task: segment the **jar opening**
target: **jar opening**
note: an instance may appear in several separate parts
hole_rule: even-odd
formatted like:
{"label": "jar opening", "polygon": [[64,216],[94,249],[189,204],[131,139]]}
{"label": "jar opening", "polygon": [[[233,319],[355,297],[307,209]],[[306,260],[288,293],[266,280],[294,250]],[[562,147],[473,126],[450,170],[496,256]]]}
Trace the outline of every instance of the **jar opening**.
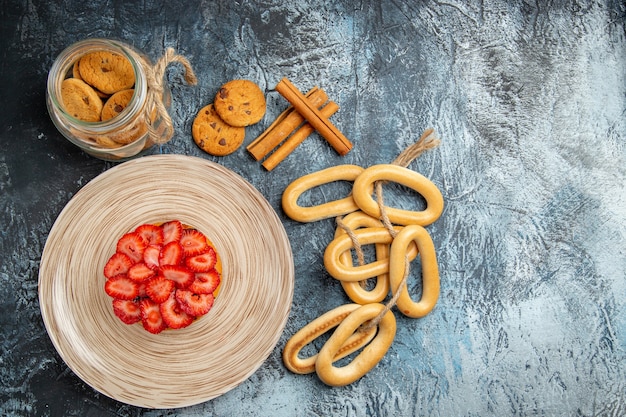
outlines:
{"label": "jar opening", "polygon": [[[66,118],[73,124],[96,134],[115,129],[125,124],[143,110],[147,94],[147,85],[145,73],[141,63],[142,57],[127,47],[111,40],[103,39],[89,39],[70,46],[61,53],[51,68],[48,79],[48,94],[56,111],[61,113],[62,117]],[[105,120],[89,121],[77,117],[69,111],[64,104],[62,94],[62,83],[69,78],[76,78],[76,63],[86,55],[97,52],[115,54],[129,63],[132,70],[132,85],[133,93],[125,107],[118,114]],[[103,105],[112,94],[100,93]],[[99,93],[94,87],[95,94]]]}

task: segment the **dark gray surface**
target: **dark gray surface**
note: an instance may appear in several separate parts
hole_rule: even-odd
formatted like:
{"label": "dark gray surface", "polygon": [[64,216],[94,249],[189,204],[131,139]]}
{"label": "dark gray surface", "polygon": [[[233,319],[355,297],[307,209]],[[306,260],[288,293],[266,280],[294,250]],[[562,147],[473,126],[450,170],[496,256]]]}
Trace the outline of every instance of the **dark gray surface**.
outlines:
{"label": "dark gray surface", "polygon": [[[165,412],[133,408],[97,393],[75,376],[60,359],[45,332],[37,299],[38,264],[47,234],[59,212],[83,185],[113,165],[85,155],[59,135],[45,111],[46,74],[57,54],[71,43],[89,37],[115,37],[135,45],[156,60],[169,45],[188,58],[200,78],[197,87],[185,86],[178,66],[168,71],[174,102],[171,110],[178,134],[157,152],[200,156],[218,162],[242,175],[261,191],[281,216],[295,253],[296,281],[293,307],[284,334],[272,355],[249,380],[217,399],[185,409],[171,410],[167,415],[202,416],[430,415],[435,416],[614,416],[626,414],[626,150],[626,8],[621,1],[516,2],[278,1],[80,1],[2,1],[0,149],[0,415],[101,416],[157,416]],[[302,326],[325,311],[346,302],[336,281],[323,272],[322,255],[335,227],[331,220],[303,225],[287,219],[279,208],[280,196],[288,183],[304,174],[346,162],[366,166],[389,162],[431,125],[442,139],[442,145],[409,166],[432,179],[441,189],[447,205],[441,219],[428,228],[438,251],[442,285],[441,299],[433,313],[420,321],[398,317],[398,335],[383,361],[360,381],[343,388],[328,388],[314,376],[293,375],[283,367],[280,354],[286,340]],[[356,146],[346,157],[339,157],[319,136],[313,135],[273,172],[267,172],[242,149],[222,159],[203,154],[191,140],[190,129],[195,112],[210,101],[223,81],[247,77],[269,91],[284,76],[304,91],[318,84],[342,107],[332,120]],[[275,93],[269,92],[267,118],[247,131],[248,144],[287,104]],[[393,201],[410,206],[412,197],[400,190]],[[324,198],[336,196],[331,186]]]}

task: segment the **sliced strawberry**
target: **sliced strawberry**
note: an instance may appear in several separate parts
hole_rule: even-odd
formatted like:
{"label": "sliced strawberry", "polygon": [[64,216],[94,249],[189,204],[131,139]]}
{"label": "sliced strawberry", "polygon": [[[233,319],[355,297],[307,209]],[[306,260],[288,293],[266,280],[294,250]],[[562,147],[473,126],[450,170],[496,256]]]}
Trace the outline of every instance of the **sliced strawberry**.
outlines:
{"label": "sliced strawberry", "polygon": [[161,245],[149,245],[144,251],[143,257],[143,261],[149,268],[153,269],[157,269],[159,266],[159,258],[161,250]]}
{"label": "sliced strawberry", "polygon": [[161,314],[159,304],[158,304],[147,298],[148,299],[143,299],[140,303],[141,319],[143,327],[148,331],[153,334],[157,334],[167,328],[167,326]]}
{"label": "sliced strawberry", "polygon": [[161,245],[163,242],[163,229],[157,225],[149,224],[143,224],[136,228],[135,231],[137,233],[141,236],[147,246],[152,245]]}
{"label": "sliced strawberry", "polygon": [[144,251],[147,246],[140,235],[134,232],[123,235],[118,241],[116,251],[122,253],[126,255],[134,262],[138,262],[142,260]]}
{"label": "sliced strawberry", "polygon": [[178,289],[175,294],[175,297],[179,304],[181,309],[191,316],[201,316],[207,313],[213,307],[214,298],[212,294],[198,294],[188,290],[182,290]]}
{"label": "sliced strawberry", "polygon": [[163,277],[167,279],[175,282],[177,288],[186,288],[193,282],[195,278],[195,274],[187,268],[181,266],[173,265],[163,265],[160,270]]}
{"label": "sliced strawberry", "polygon": [[138,302],[130,300],[114,299],[112,305],[113,303],[113,310],[116,316],[123,322],[127,324],[133,324],[141,320],[141,312],[140,307]]}
{"label": "sliced strawberry", "polygon": [[146,284],[146,293],[153,301],[157,303],[161,303],[168,299],[170,295],[175,288],[175,284],[172,280],[167,279],[160,275],[150,279]]}
{"label": "sliced strawberry", "polygon": [[177,265],[181,263],[183,256],[183,249],[181,245],[176,241],[172,241],[163,246],[159,255],[159,265]]}
{"label": "sliced strawberry", "polygon": [[195,272],[205,272],[209,271],[214,268],[217,260],[217,257],[214,249],[210,245],[205,253],[187,258],[185,261],[186,266],[190,269]]}
{"label": "sliced strawberry", "polygon": [[162,224],[161,226],[163,233],[163,245],[173,241],[179,241],[182,235],[183,229],[182,223],[178,220],[174,220]]}
{"label": "sliced strawberry", "polygon": [[183,310],[172,293],[167,300],[159,305],[162,318],[167,325],[169,327],[173,329],[179,329],[190,325],[196,317],[190,315]]}
{"label": "sliced strawberry", "polygon": [[148,295],[146,291],[146,285],[149,280],[145,281],[137,283],[138,287],[138,297],[140,298],[144,298],[148,297]]}
{"label": "sliced strawberry", "polygon": [[139,293],[139,289],[137,283],[130,279],[124,275],[117,275],[107,280],[105,284],[105,290],[108,295],[114,298],[125,300],[132,300],[136,298]]}
{"label": "sliced strawberry", "polygon": [[183,253],[185,257],[195,256],[203,253],[207,251],[209,247],[208,242],[207,244],[206,236],[199,231],[195,229],[184,229],[180,241],[180,243],[183,249]]}
{"label": "sliced strawberry", "polygon": [[188,289],[194,293],[199,294],[212,294],[216,290],[220,283],[221,277],[218,271],[214,269],[210,270],[212,271],[197,273],[196,272],[194,281],[191,284]]}
{"label": "sliced strawberry", "polygon": [[156,274],[156,271],[150,268],[143,262],[139,262],[132,266],[129,270],[127,274],[128,278],[132,279],[133,281],[140,282],[144,281],[152,277]]}
{"label": "sliced strawberry", "polygon": [[134,262],[126,255],[121,253],[116,253],[112,255],[105,265],[104,270],[104,274],[107,279],[111,278],[117,275],[126,274]]}

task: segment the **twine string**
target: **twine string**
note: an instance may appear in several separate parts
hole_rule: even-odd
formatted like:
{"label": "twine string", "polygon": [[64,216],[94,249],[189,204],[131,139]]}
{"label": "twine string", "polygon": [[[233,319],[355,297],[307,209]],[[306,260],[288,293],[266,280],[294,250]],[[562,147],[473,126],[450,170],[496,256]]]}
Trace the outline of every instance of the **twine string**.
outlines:
{"label": "twine string", "polygon": [[354,230],[344,223],[341,216],[336,217],[336,221],[339,227],[347,233],[351,240],[357,256],[358,263],[360,266],[365,264],[364,255],[362,248],[359,242],[358,243],[358,238],[354,232]]}
{"label": "twine string", "polygon": [[[174,48],[167,48],[164,54],[157,62],[154,66],[149,65],[146,61],[142,60],[147,81],[148,90],[146,106],[144,108],[144,116],[147,123],[148,132],[153,143],[158,144],[162,144],[168,142],[172,137],[174,133],[174,128],[172,120],[166,107],[163,101],[165,77],[165,72],[168,66],[173,63],[181,63],[184,69],[184,79],[190,85],[195,85],[197,82],[197,78],[188,60],[184,57],[175,53]],[[156,110],[156,114],[152,113]]]}
{"label": "twine string", "polygon": [[440,144],[440,140],[435,135],[434,129],[428,128],[415,143],[409,146],[402,152],[398,156],[392,163],[406,168],[413,161],[426,151],[435,148]]}
{"label": "twine string", "polygon": [[375,191],[377,202],[380,212],[380,219],[384,226],[387,230],[393,239],[397,236],[397,232],[394,228],[393,225],[387,215],[386,210],[383,194],[383,188],[382,190],[383,182],[381,181],[376,181],[375,186]]}
{"label": "twine string", "polygon": [[[423,153],[438,146],[441,142],[436,137],[433,129],[429,127],[414,144],[410,145],[397,156],[391,164],[406,167]],[[358,331],[365,332],[378,325],[382,319],[395,305],[402,291],[406,285],[407,280],[410,273],[410,262],[407,254],[405,257],[405,269],[403,277],[398,287],[393,291],[392,296],[378,315],[361,325]],[[394,228],[386,212],[382,188],[384,181],[377,181],[375,184],[375,193],[378,206],[380,210],[380,219],[387,230],[394,239],[398,233]],[[356,235],[346,226],[338,216],[337,223],[351,238],[360,265],[364,265],[364,258],[361,245]]]}

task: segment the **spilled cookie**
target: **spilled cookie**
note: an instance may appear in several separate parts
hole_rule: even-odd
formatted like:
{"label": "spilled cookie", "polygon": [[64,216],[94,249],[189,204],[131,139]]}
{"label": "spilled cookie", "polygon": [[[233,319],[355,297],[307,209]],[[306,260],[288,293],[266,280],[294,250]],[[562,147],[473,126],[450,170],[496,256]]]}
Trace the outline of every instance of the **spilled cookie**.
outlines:
{"label": "spilled cookie", "polygon": [[245,135],[245,128],[260,121],[266,113],[266,100],[263,92],[257,84],[248,80],[237,79],[227,82],[220,87],[212,103],[205,106],[199,110],[192,124],[192,138],[199,148],[208,153],[215,156],[224,156],[235,152],[243,143]]}
{"label": "spilled cookie", "polygon": [[266,103],[264,94],[257,84],[251,81],[239,79],[227,82],[221,87],[216,95],[214,102],[215,110],[224,121],[232,126],[243,127],[254,124],[260,121],[264,115],[266,110]]}
{"label": "spilled cookie", "polygon": [[224,156],[230,154],[240,147],[244,140],[245,134],[245,127],[232,126],[223,121],[217,113],[213,104],[209,104],[201,109],[194,120],[192,127],[192,137],[195,143],[204,151],[212,155],[219,156]]}

